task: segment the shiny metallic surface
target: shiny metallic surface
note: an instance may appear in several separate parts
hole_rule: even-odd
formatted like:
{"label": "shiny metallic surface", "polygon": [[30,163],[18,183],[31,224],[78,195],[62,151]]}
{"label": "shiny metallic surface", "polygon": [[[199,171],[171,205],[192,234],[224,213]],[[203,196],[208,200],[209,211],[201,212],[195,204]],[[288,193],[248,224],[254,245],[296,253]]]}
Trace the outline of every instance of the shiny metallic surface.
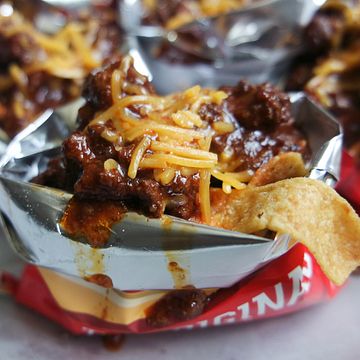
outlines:
{"label": "shiny metallic surface", "polygon": [[[89,245],[67,238],[57,223],[70,197],[68,194],[55,193],[53,189],[42,189],[32,185],[25,185],[0,177],[0,194],[1,209],[6,213],[6,220],[13,248],[27,261],[72,275],[84,277],[92,275],[91,269],[96,269],[100,260],[101,272],[111,278],[115,287],[123,290],[146,289],[170,289],[174,287],[174,281],[167,267],[169,256],[177,261],[180,267],[188,272],[188,281],[196,287],[210,287],[222,284],[229,285],[237,280],[240,274],[245,275],[254,269],[254,264],[259,264],[272,247],[272,242],[241,234],[231,234],[227,245],[220,246],[221,240],[226,244],[227,232],[217,229],[205,229],[189,224],[174,224],[174,230],[166,230],[160,220],[155,220],[149,224],[148,219],[129,213],[124,220],[113,228],[113,234],[108,247],[99,249],[92,249]],[[169,250],[174,246],[173,239],[179,246],[177,250]],[[238,236],[238,242],[233,236]],[[201,232],[200,237],[195,234]],[[212,278],[216,275],[216,280]]]}
{"label": "shiny metallic surface", "polygon": [[42,0],[43,3],[46,3],[50,5],[50,6],[54,6],[63,9],[68,10],[72,10],[85,8],[89,6],[91,2],[91,0]]}
{"label": "shiny metallic surface", "polygon": [[[7,228],[7,238],[14,248],[26,261],[71,275],[85,277],[100,273],[107,275],[112,279],[114,287],[123,290],[158,289],[169,289],[190,284],[198,288],[219,287],[229,286],[287,251],[289,247],[289,236],[279,234],[274,241],[241,233],[233,232],[192,223],[177,218],[150,219],[134,213],[127,213],[123,219],[112,227],[112,234],[107,245],[103,248],[95,249],[77,239],[72,239],[67,236],[58,224],[71,194],[56,190],[31,184],[26,182],[45,169],[48,161],[59,153],[59,148],[54,146],[66,135],[60,132],[48,131],[54,122],[50,120],[53,113],[49,113],[47,119],[42,118],[39,126],[34,126],[33,130],[52,135],[48,148],[43,149],[43,142],[37,150],[31,139],[34,134],[30,132],[14,141],[8,146],[16,151],[8,151],[2,161],[2,170],[0,176],[0,205]],[[341,145],[338,125],[333,119],[302,94],[293,94],[291,98],[293,103],[292,108],[296,121],[308,137],[313,154],[321,154],[314,157],[312,165],[322,170],[322,176],[316,177],[326,182],[330,172],[337,175]],[[168,264],[175,261],[184,272],[185,276],[180,284],[168,269]],[[327,141],[330,145],[323,147]]]}
{"label": "shiny metallic surface", "polygon": [[[284,46],[289,35],[293,35],[292,44],[298,40],[297,31],[306,24],[319,6],[320,1],[308,0],[298,0],[290,2],[286,0],[268,0],[256,2],[246,8],[212,17],[195,20],[171,31],[167,31],[157,26],[141,26],[142,6],[142,1],[135,1],[123,0],[120,4],[121,19],[125,30],[132,35],[147,38],[156,38],[160,41],[168,41],[180,49],[201,57],[214,60],[219,58],[236,59],[245,57],[241,46],[246,47],[246,58],[250,54],[253,47],[273,50],[271,55],[278,50],[279,46]],[[196,46],[188,40],[176,35],[176,31],[193,31],[201,35],[204,41]]]}
{"label": "shiny metallic surface", "polygon": [[[4,141],[4,146],[1,147],[2,143],[0,141],[0,167],[4,166],[6,164],[12,159],[21,158],[39,152],[40,149],[45,150],[60,146],[63,140],[75,127],[78,109],[83,103],[83,99],[79,99],[60,107],[55,110],[49,109],[43,112],[36,120],[15,136],[12,140],[7,143]],[[4,150],[1,152],[2,147]]]}
{"label": "shiny metallic surface", "polygon": [[[179,91],[196,84],[207,86],[217,87],[224,84],[233,85],[241,78],[245,78],[257,83],[267,81],[277,83],[284,75],[291,60],[301,50],[301,28],[307,24],[313,14],[325,0],[265,0],[245,9],[214,17],[197,20],[185,25],[178,29],[168,32],[156,26],[141,26],[141,0],[124,0],[120,5],[120,18],[129,36],[139,39],[139,51],[154,77],[154,85],[159,92],[164,93]],[[163,41],[168,42],[183,51],[210,61],[210,64],[200,62],[189,64],[171,63],[165,59],[153,56]],[[196,46],[182,37],[176,34],[182,30],[191,31],[202,34],[203,41]]]}
{"label": "shiny metallic surface", "polygon": [[327,178],[332,178],[336,183],[340,177],[341,159],[342,135],[338,135],[329,141],[325,143],[316,156],[312,163],[312,170],[310,174],[311,177],[315,177],[315,175],[318,180],[322,173],[327,174]]}

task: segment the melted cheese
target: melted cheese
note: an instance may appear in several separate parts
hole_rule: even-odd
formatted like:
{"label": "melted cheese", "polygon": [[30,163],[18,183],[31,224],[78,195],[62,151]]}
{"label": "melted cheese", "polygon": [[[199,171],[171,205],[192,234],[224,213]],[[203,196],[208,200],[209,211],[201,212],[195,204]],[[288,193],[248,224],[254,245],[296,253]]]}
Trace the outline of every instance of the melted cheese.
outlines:
{"label": "melted cheese", "polygon": [[[103,131],[102,136],[115,145],[119,144],[119,139],[126,144],[136,144],[132,152],[127,175],[134,180],[138,175],[139,170],[152,169],[154,179],[164,186],[169,185],[178,174],[186,177],[198,175],[199,181],[199,189],[198,198],[202,220],[206,223],[210,218],[210,182],[211,176],[223,182],[223,190],[227,193],[231,192],[231,188],[242,189],[246,186],[241,177],[237,177],[235,173],[224,173],[218,170],[218,155],[210,151],[213,135],[234,131],[234,125],[224,121],[219,121],[215,126],[203,121],[199,113],[202,105],[207,104],[220,105],[227,95],[223,92],[209,89],[203,89],[199,86],[195,86],[183,92],[165,96],[149,94],[144,86],[142,91],[137,91],[136,82],[132,83],[127,74],[132,61],[130,57],[124,57],[117,68],[113,72],[111,79],[111,86],[113,105],[106,110],[98,114],[87,126],[92,126],[98,124],[107,126],[107,122],[111,120],[111,131]],[[135,90],[135,95],[132,91],[127,95],[129,89]],[[113,169],[116,164],[107,164]]]}

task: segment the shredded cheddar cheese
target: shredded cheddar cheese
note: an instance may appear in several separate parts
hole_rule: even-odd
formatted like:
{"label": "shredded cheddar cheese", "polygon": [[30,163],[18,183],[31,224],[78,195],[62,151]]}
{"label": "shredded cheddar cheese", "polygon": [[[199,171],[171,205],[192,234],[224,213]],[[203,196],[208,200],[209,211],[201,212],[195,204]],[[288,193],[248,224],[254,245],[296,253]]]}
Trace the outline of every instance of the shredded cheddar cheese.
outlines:
{"label": "shredded cheddar cheese", "polygon": [[236,177],[230,173],[222,173],[219,171],[215,169],[211,171],[211,175],[216,178],[233,187],[239,190],[245,188],[246,186],[245,184],[236,179]]}
{"label": "shredded cheddar cheese", "polygon": [[[103,125],[107,129],[102,132],[102,137],[117,146],[120,142],[133,145],[130,156],[130,161],[127,171],[128,177],[135,180],[140,170],[152,170],[154,179],[163,186],[167,186],[179,175],[187,177],[196,176],[199,182],[198,199],[202,221],[208,222],[210,218],[210,185],[211,177],[223,183],[222,188],[225,193],[230,193],[232,188],[239,190],[245,188],[252,175],[248,172],[234,173],[222,171],[217,154],[211,151],[211,145],[213,136],[229,133],[235,130],[235,125],[226,116],[211,123],[202,119],[200,114],[201,106],[209,104],[220,105],[228,95],[222,91],[204,89],[199,86],[195,86],[183,92],[166,96],[162,96],[146,93],[143,86],[141,90],[136,85],[129,82],[127,74],[131,64],[131,57],[124,57],[117,68],[113,71],[111,79],[111,93],[113,104],[106,110],[97,114],[88,126]],[[104,164],[104,168],[112,170],[119,167],[115,160]],[[111,129],[107,128],[108,121],[111,121]],[[130,88],[132,95],[127,95]]]}
{"label": "shredded cheddar cheese", "polygon": [[[98,55],[92,47],[92,44],[95,38],[89,38],[89,27],[94,26],[95,20],[92,20],[89,24],[72,22],[68,24],[56,34],[50,35],[41,33],[29,22],[24,19],[19,13],[15,12],[11,17],[0,16],[0,24],[4,36],[8,37],[20,34],[26,34],[32,41],[24,40],[29,42],[28,46],[39,46],[43,51],[42,56],[34,59],[33,63],[24,66],[22,70],[25,75],[37,71],[44,71],[57,77],[68,79],[75,79],[84,78],[90,70],[101,65]],[[10,75],[16,83],[23,80],[24,76],[18,70],[14,68]]]}
{"label": "shredded cheddar cheese", "polygon": [[[358,76],[357,76],[360,63],[360,45],[355,41],[351,40],[351,34],[355,34],[359,32],[360,28],[360,3],[357,1],[350,2],[338,0],[327,0],[323,7],[332,11],[335,10],[341,15],[343,23],[341,31],[335,32],[331,39],[331,51],[328,56],[321,59],[317,64],[313,70],[313,76],[306,85],[306,90],[313,94],[325,107],[330,108],[336,105],[334,94],[339,94],[345,92],[358,92],[360,85]],[[350,33],[350,40],[347,38]]]}
{"label": "shredded cheddar cheese", "polygon": [[[214,16],[236,10],[250,3],[250,0],[200,0],[196,1],[192,0],[186,0],[182,2],[182,7],[177,11],[175,15],[166,20],[165,27],[168,29],[174,29],[179,27],[201,17]],[[146,10],[151,13],[156,12],[159,7],[158,0],[143,0],[143,4]]]}
{"label": "shredded cheddar cheese", "polygon": [[133,179],[135,178],[139,167],[140,162],[147,149],[148,149],[151,143],[151,139],[149,137],[145,136],[140,142],[135,149],[129,166],[128,172],[128,176]]}
{"label": "shredded cheddar cheese", "polygon": [[205,170],[200,170],[200,184],[199,191],[200,207],[201,211],[202,219],[205,223],[209,223],[210,222],[211,214],[210,193],[209,191],[210,187],[210,172]]}
{"label": "shredded cheddar cheese", "polygon": [[[107,39],[107,34],[99,36],[100,25],[105,22],[101,19],[92,18],[70,21],[55,34],[48,34],[40,32],[33,24],[25,19],[20,12],[15,11],[9,16],[0,15],[0,29],[2,38],[11,47],[10,54],[14,53],[15,58],[4,55],[7,63],[6,70],[0,77],[0,92],[5,93],[9,103],[9,107],[15,116],[16,124],[10,128],[13,133],[18,131],[37,116],[45,106],[56,106],[79,97],[84,80],[91,70],[102,65],[104,58],[109,56],[113,49],[113,44],[110,38],[107,46],[102,46]],[[44,90],[39,90],[45,92],[45,88],[54,93],[59,91],[59,95],[51,96],[51,105],[47,101],[43,101],[43,96],[33,96],[35,91],[44,85]],[[18,93],[22,94],[15,99],[13,94]],[[47,94],[46,99],[50,98]]]}

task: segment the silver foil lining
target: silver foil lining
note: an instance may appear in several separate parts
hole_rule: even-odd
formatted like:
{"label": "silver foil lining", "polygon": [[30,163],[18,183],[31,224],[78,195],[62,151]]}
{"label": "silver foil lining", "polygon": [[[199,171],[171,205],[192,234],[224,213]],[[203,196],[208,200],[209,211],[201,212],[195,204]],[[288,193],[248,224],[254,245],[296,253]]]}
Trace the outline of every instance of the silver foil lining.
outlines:
{"label": "silver foil lining", "polygon": [[[289,238],[285,236],[278,236],[273,242],[266,239],[204,226],[195,225],[179,219],[156,219],[150,220],[138,214],[128,213],[123,220],[113,226],[110,240],[106,248],[94,249],[87,244],[70,238],[60,229],[59,220],[71,195],[54,189],[35,186],[26,182],[46,168],[48,160],[59,154],[59,145],[67,132],[53,131],[54,127],[63,124],[61,118],[52,113],[26,136],[13,140],[1,161],[2,167],[0,178],[0,205],[6,224],[7,236],[13,247],[26,261],[74,276],[87,277],[100,272],[112,279],[115,288],[124,290],[159,289],[170,289],[187,285],[192,285],[198,288],[224,287],[229,286],[287,251]],[[338,174],[341,149],[341,138],[338,125],[330,116],[302,94],[293,94],[292,99],[292,110],[297,123],[302,128],[308,139],[313,154],[321,154],[314,157],[309,165],[313,169],[318,169],[317,178],[325,181],[330,173],[335,183]],[[169,262],[176,262],[183,271],[181,281],[168,269]],[[48,140],[36,142],[37,138]]]}
{"label": "silver foil lining", "polygon": [[[159,92],[166,93],[182,90],[196,84],[204,86],[218,87],[225,84],[232,85],[241,77],[257,83],[267,81],[278,83],[286,73],[290,62],[303,46],[301,39],[302,29],[310,20],[316,10],[323,4],[326,0],[268,0],[256,2],[253,6],[237,11],[215,17],[196,20],[177,29],[171,34],[155,26],[141,26],[141,0],[123,0],[120,4],[120,20],[132,41],[132,48],[139,52],[153,75],[153,82]],[[210,60],[210,64],[198,62],[183,64],[179,62],[169,62],[166,58],[155,56],[162,42],[168,42],[182,51],[192,53],[197,49],[195,54],[205,59]],[[183,41],[181,36],[176,36],[185,30],[202,35],[204,41],[197,47]]]}

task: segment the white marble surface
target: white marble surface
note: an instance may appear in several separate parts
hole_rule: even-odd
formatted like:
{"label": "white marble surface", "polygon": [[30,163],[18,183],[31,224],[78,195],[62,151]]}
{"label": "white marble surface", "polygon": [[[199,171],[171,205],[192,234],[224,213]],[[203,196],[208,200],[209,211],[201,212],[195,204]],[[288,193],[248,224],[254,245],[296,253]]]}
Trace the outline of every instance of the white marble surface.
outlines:
{"label": "white marble surface", "polygon": [[[349,284],[333,301],[290,315],[279,318],[240,325],[187,332],[178,332],[148,335],[127,336],[121,350],[113,353],[105,349],[98,337],[75,337],[68,334],[63,329],[29,310],[14,304],[12,300],[4,295],[0,295],[0,360],[63,360],[74,359],[78,360],[111,359],[131,360],[140,359],[152,360],[179,359],[233,360],[237,359],[258,360],[303,360],[307,359],[316,360],[360,360],[360,276],[352,278]],[[14,267],[15,261],[0,238],[0,267]]]}

